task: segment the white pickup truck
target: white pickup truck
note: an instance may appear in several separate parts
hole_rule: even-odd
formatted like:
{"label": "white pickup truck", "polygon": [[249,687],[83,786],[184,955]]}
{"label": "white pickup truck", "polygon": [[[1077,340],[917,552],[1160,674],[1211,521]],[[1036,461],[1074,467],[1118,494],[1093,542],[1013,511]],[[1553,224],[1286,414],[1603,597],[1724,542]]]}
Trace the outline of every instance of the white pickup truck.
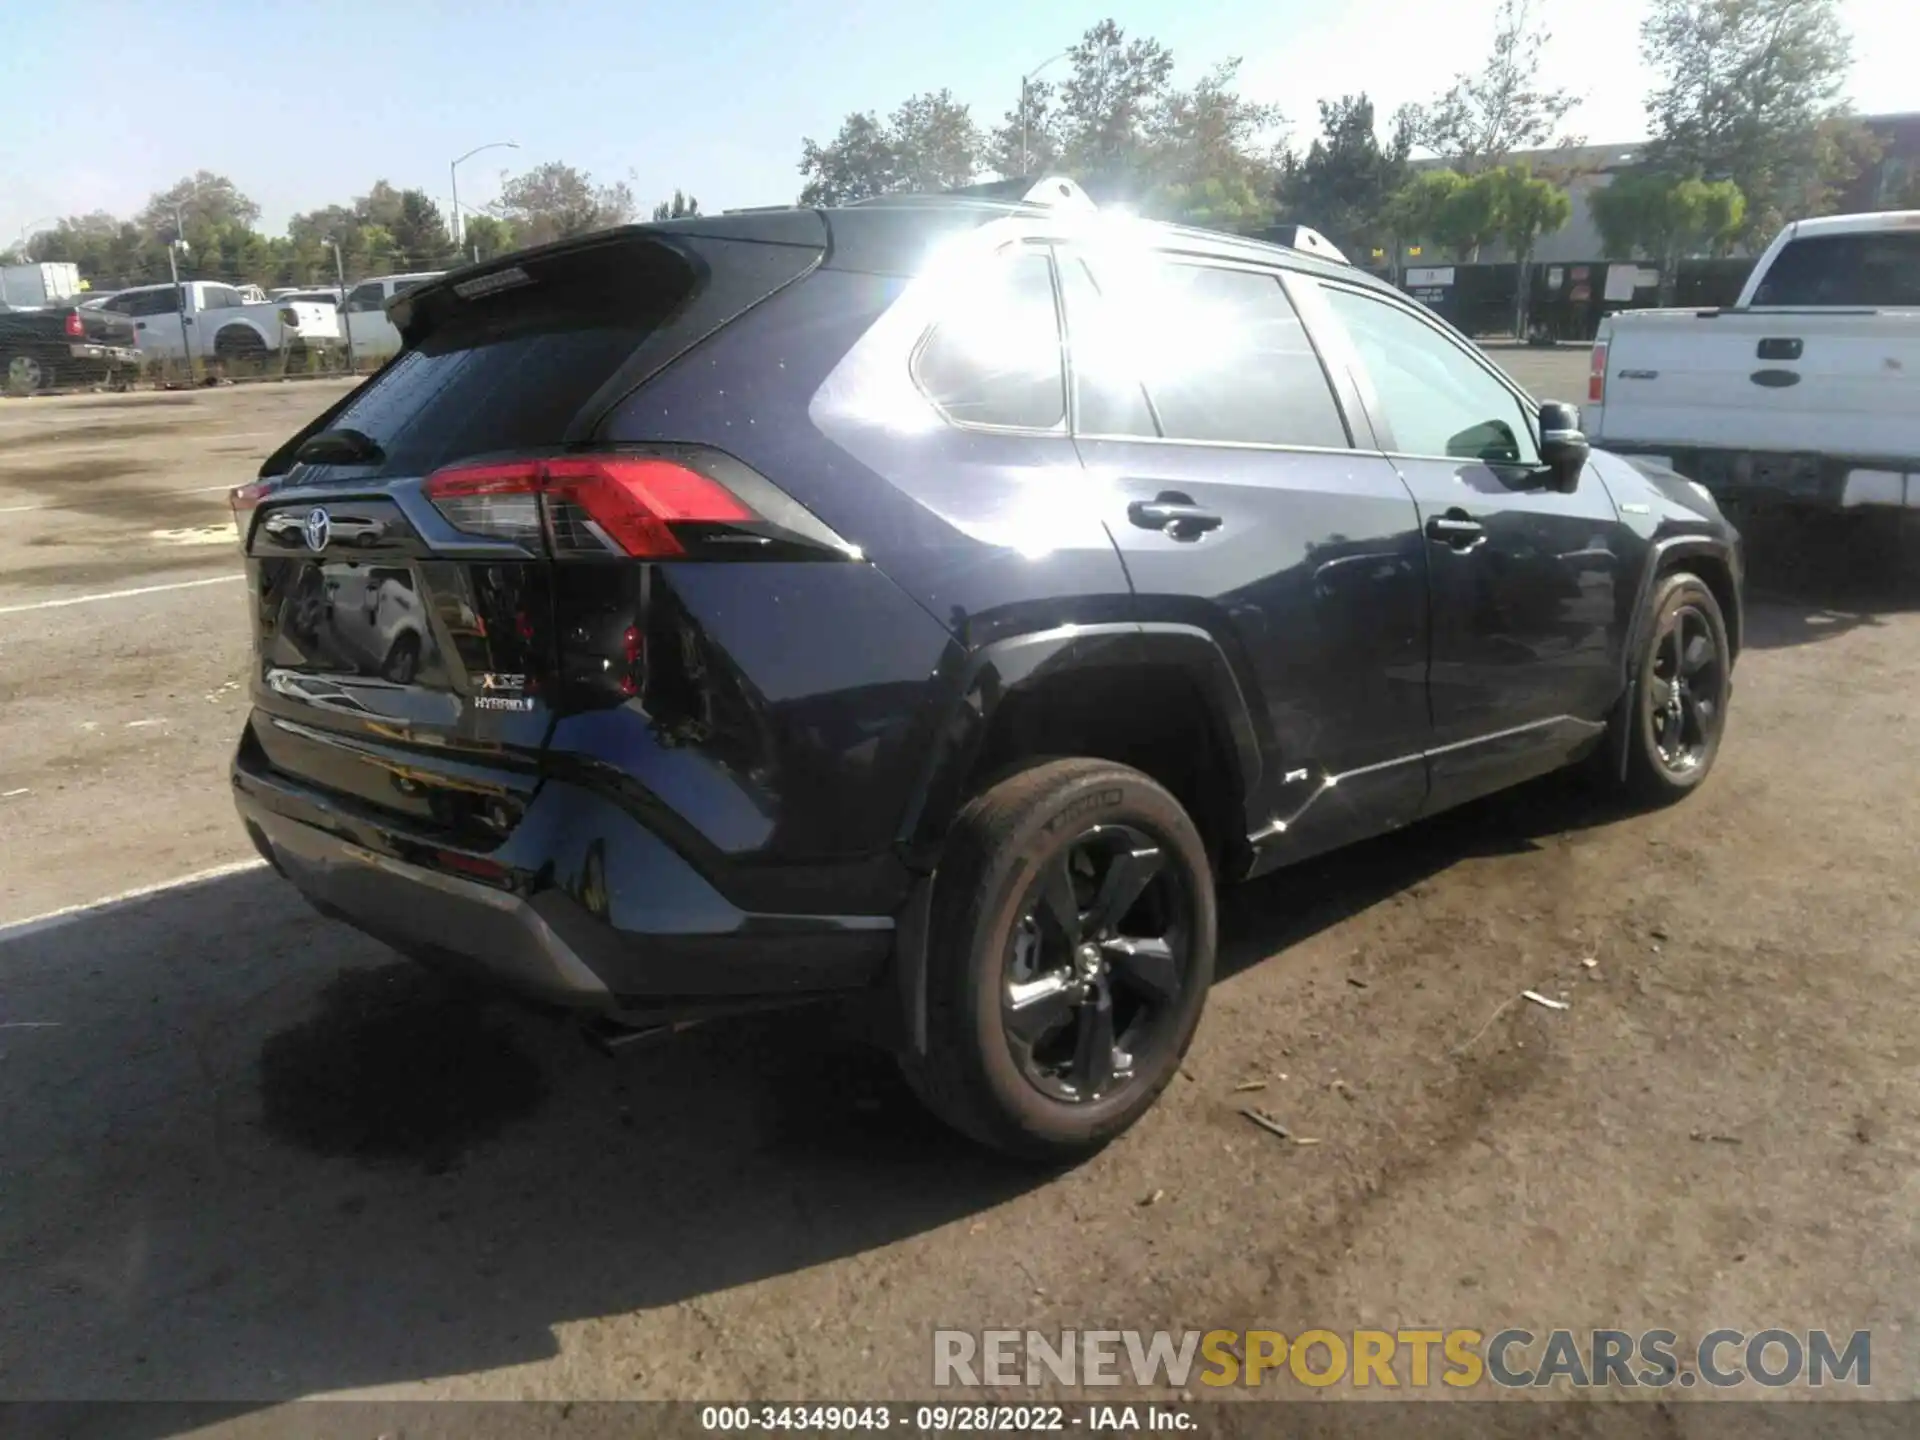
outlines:
{"label": "white pickup truck", "polygon": [[176,288],[170,284],[139,287],[118,292],[98,307],[134,319],[137,343],[146,362],[184,359],[190,339],[195,357],[238,365],[282,357],[294,362],[311,352],[335,350],[342,344],[338,313],[332,305],[281,301],[249,302],[240,287],[207,281],[189,281]]}
{"label": "white pickup truck", "polygon": [[1920,210],[1807,219],[1789,225],[1761,256],[1735,306],[1718,310],[1628,310],[1604,320],[1593,350],[1585,430],[1592,443],[1612,451],[1654,458],[1709,489],[1731,516],[1783,507],[1905,517],[1906,528],[1920,520]]}

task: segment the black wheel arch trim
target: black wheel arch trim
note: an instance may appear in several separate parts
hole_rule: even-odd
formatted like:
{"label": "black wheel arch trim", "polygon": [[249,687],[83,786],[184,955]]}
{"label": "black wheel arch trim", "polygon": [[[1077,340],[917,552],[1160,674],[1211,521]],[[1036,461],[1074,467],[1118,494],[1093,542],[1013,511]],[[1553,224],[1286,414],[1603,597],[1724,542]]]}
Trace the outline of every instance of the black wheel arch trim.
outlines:
{"label": "black wheel arch trim", "polygon": [[[1630,721],[1638,690],[1638,657],[1651,621],[1650,601],[1661,577],[1677,568],[1677,562],[1698,556],[1725,566],[1732,581],[1733,607],[1723,613],[1729,640],[1728,668],[1730,672],[1737,660],[1744,626],[1744,580],[1740,557],[1735,543],[1721,536],[1687,533],[1660,538],[1648,545],[1623,651],[1620,704],[1623,721]],[[1614,726],[1609,761],[1612,768],[1623,780],[1627,774],[1631,725],[1625,722]]]}
{"label": "black wheel arch trim", "polygon": [[1234,770],[1234,803],[1249,814],[1248,798],[1257,795],[1272,737],[1256,717],[1231,659],[1214,636],[1196,625],[1170,622],[1116,622],[1068,626],[1010,637],[986,645],[968,654],[945,692],[927,760],[912,791],[898,831],[898,846],[914,870],[931,870],[947,825],[965,802],[967,783],[990,735],[995,715],[1010,698],[1076,671],[1147,665],[1176,666],[1192,679],[1214,719]]}

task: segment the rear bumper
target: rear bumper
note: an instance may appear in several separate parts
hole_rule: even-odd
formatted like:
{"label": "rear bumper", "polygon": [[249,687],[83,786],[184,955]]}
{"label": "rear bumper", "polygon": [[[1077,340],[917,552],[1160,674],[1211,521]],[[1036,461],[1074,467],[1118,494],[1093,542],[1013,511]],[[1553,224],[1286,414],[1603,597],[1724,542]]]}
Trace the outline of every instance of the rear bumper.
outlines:
{"label": "rear bumper", "polygon": [[1611,452],[1661,460],[1681,474],[1705,486],[1730,513],[1745,508],[1789,506],[1831,510],[1920,510],[1920,458],[1808,455],[1633,443],[1624,446],[1600,441]]}
{"label": "rear bumper", "polygon": [[86,342],[76,342],[67,346],[70,360],[84,364],[95,364],[105,367],[124,365],[137,367],[142,361],[142,353],[136,348]]}
{"label": "rear bumper", "polygon": [[350,800],[309,789],[267,766],[257,747],[243,742],[230,770],[237,809],[258,851],[321,911],[422,960],[466,972],[530,999],[587,1010],[645,1009],[665,1013],[795,1000],[866,989],[882,978],[893,949],[892,916],[754,915],[737,910],[658,837],[605,798],[573,785],[544,781],[509,840],[489,855],[453,851]]}

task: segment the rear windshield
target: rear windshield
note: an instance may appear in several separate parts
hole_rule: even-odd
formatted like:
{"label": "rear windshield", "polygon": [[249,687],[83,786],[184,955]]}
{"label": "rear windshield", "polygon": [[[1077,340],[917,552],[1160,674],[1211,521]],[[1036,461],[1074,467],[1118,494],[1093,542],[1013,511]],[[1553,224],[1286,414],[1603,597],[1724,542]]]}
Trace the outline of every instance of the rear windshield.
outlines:
{"label": "rear windshield", "polygon": [[377,474],[415,477],[462,458],[560,444],[587,403],[649,336],[693,294],[698,282],[692,266],[677,253],[651,240],[627,238],[523,262],[504,274],[525,274],[525,282],[463,300],[450,289],[421,297],[420,342],[389,365],[331,421],[331,427],[359,430],[380,445],[386,456]]}
{"label": "rear windshield", "polygon": [[1813,307],[1920,307],[1920,230],[1806,237],[1788,243],[1770,266],[1751,303],[1760,306]]}

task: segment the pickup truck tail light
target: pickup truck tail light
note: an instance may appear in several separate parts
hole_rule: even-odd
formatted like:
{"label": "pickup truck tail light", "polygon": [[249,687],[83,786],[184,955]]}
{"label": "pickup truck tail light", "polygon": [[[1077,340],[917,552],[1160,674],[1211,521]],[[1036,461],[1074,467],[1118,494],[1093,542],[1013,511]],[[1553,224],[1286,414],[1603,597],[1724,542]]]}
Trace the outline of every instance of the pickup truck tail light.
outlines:
{"label": "pickup truck tail light", "polygon": [[67,336],[75,338],[83,338],[85,333],[84,323],[77,309],[67,315],[64,322],[64,331]]}
{"label": "pickup truck tail light", "polygon": [[1587,400],[1590,405],[1604,405],[1609,344],[1606,340],[1599,340],[1594,344],[1591,355],[1588,395]]}

